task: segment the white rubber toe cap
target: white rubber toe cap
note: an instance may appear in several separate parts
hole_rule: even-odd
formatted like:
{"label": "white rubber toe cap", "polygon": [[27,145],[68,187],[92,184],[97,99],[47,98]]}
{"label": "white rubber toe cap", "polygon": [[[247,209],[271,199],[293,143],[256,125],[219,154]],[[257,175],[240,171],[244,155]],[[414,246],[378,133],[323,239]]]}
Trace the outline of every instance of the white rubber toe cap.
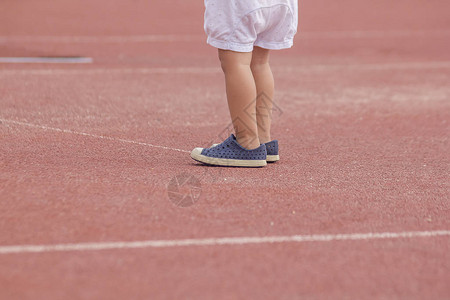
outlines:
{"label": "white rubber toe cap", "polygon": [[204,148],[197,148],[193,149],[191,153],[191,157],[195,159],[198,159],[201,154],[201,153],[203,149]]}

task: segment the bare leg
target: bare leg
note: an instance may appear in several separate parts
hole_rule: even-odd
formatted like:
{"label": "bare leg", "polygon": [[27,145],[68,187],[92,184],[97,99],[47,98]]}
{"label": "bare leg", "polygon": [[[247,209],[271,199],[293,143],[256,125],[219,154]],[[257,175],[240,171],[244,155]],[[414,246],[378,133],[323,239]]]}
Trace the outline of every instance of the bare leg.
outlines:
{"label": "bare leg", "polygon": [[259,142],[262,144],[271,141],[271,137],[270,132],[271,126],[274,90],[274,78],[269,63],[269,50],[258,47],[254,47],[251,63],[251,69],[256,86],[257,94],[258,95],[256,103],[256,114]]}
{"label": "bare leg", "polygon": [[242,53],[219,49],[219,56],[221,63],[222,69],[225,75],[227,99],[230,113],[237,140],[240,145],[247,149],[254,149],[260,147],[256,117],[256,102],[254,101],[256,97],[256,89],[255,80],[250,66],[252,61],[252,53]]}

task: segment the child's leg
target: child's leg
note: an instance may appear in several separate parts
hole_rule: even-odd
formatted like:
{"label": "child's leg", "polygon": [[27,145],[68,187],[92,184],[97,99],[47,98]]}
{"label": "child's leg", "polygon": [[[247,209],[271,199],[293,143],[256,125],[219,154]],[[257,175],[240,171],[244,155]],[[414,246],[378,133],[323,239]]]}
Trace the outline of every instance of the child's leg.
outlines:
{"label": "child's leg", "polygon": [[255,82],[250,65],[252,61],[252,53],[243,53],[224,50],[219,50],[219,56],[222,68],[225,75],[227,99],[230,112],[238,143],[245,148],[250,149],[258,148],[260,144],[258,137],[258,132],[256,118],[256,105],[255,101],[256,95],[256,89]]}
{"label": "child's leg", "polygon": [[269,50],[258,47],[254,47],[251,63],[251,69],[256,86],[258,97],[256,103],[256,110],[259,142],[262,144],[271,141],[270,131],[274,92],[274,78],[269,63]]}

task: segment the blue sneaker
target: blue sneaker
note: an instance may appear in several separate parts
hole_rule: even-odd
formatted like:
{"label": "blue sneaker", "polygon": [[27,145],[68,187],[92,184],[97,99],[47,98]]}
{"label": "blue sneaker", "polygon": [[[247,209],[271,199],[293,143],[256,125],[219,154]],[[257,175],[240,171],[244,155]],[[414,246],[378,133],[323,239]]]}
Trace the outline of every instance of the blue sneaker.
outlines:
{"label": "blue sneaker", "polygon": [[280,159],[278,149],[278,141],[276,140],[275,140],[265,143],[266,147],[267,155],[267,162],[275,162],[279,160]]}
{"label": "blue sneaker", "polygon": [[[266,147],[267,154],[266,161],[269,163],[271,163],[279,161],[280,159],[278,151],[278,140],[275,140],[265,143]],[[212,147],[219,145],[220,144],[213,144]]]}
{"label": "blue sneaker", "polygon": [[264,144],[257,148],[252,150],[248,150],[244,148],[237,142],[236,138],[233,134],[223,142],[210,148],[195,148],[191,153],[191,158],[199,162],[210,165],[221,166],[248,167],[262,167],[267,165],[266,157],[267,159],[266,145]]}

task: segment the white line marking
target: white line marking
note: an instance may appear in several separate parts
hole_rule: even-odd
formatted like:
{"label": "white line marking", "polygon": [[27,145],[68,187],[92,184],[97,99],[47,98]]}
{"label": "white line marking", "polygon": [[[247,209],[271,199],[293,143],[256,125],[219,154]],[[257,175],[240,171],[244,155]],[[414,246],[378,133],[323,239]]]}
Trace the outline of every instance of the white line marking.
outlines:
{"label": "white line marking", "polygon": [[0,70],[0,75],[96,75],[119,74],[141,74],[145,75],[150,74],[205,74],[220,73],[220,67],[206,67],[202,68],[196,67],[184,67],[182,68],[110,68],[112,69],[104,68],[97,68],[73,70],[63,69],[55,69],[11,70]]}
{"label": "white line marking", "polygon": [[[116,75],[127,74],[140,74],[144,75],[153,74],[217,74],[221,74],[220,67],[183,67],[181,68],[110,68],[71,69],[25,69],[21,70],[13,69],[9,69],[0,70],[0,76],[37,75],[107,75],[112,74]],[[282,67],[273,67],[274,71],[280,73],[284,72],[299,73],[324,72],[329,71],[356,71],[360,70],[365,71],[388,70],[413,70],[436,69],[450,69],[450,61],[433,61],[431,62],[417,62],[395,63],[373,64],[356,64],[334,65],[299,65],[295,67],[288,66]]]}
{"label": "white line marking", "polygon": [[0,122],[3,122],[18,125],[47,130],[78,135],[107,140],[119,142],[139,145],[162,149],[176,151],[186,153],[191,153],[185,150],[174,148],[157,145],[141,142],[106,136],[98,135],[70,130],[51,127],[40,125],[33,124],[25,122],[18,121],[0,118]]}
{"label": "white line marking", "polygon": [[273,69],[281,72],[310,72],[333,71],[345,71],[366,70],[370,71],[377,70],[404,70],[441,69],[445,69],[450,68],[450,61],[433,61],[429,62],[410,62],[370,64],[356,64],[334,65],[313,65],[304,67],[300,65],[295,67],[291,67],[275,68]]}
{"label": "white line marking", "polygon": [[172,34],[167,35],[138,35],[116,36],[0,36],[0,43],[13,43],[11,42],[20,43],[26,42],[37,43],[137,43],[160,42],[189,42],[206,40],[206,36],[202,35],[178,34],[180,35]]}
{"label": "white line marking", "polygon": [[[196,42],[206,40],[205,34],[168,34],[166,35],[137,35],[115,36],[0,36],[0,43],[22,43],[26,42],[33,43],[144,43],[167,42]],[[387,31],[377,30],[371,31],[355,30],[353,31],[339,31],[317,32],[308,32],[300,31],[298,35],[298,40],[307,39],[372,39],[395,38],[435,38],[450,37],[450,30],[405,30]]]}
{"label": "white line marking", "polygon": [[120,242],[88,243],[61,244],[47,245],[22,245],[0,246],[0,254],[42,253],[48,252],[75,251],[92,251],[114,249],[162,248],[194,246],[211,246],[234,245],[262,244],[285,243],[323,242],[340,241],[361,241],[383,239],[402,239],[450,236],[450,230],[439,230],[435,231],[396,232],[372,233],[337,234],[321,235],[304,235],[282,236],[252,237],[240,237],[218,238],[170,240],[152,240],[142,241]]}
{"label": "white line marking", "polygon": [[48,63],[71,64],[85,64],[92,63],[93,59],[89,57],[0,57],[0,63]]}
{"label": "white line marking", "polygon": [[433,38],[450,37],[450,30],[396,30],[384,31],[378,30],[368,31],[356,30],[354,31],[340,31],[318,32],[299,32],[299,41],[303,38],[308,39],[372,39],[395,38],[412,38],[410,37],[419,38],[417,37],[426,38]]}

